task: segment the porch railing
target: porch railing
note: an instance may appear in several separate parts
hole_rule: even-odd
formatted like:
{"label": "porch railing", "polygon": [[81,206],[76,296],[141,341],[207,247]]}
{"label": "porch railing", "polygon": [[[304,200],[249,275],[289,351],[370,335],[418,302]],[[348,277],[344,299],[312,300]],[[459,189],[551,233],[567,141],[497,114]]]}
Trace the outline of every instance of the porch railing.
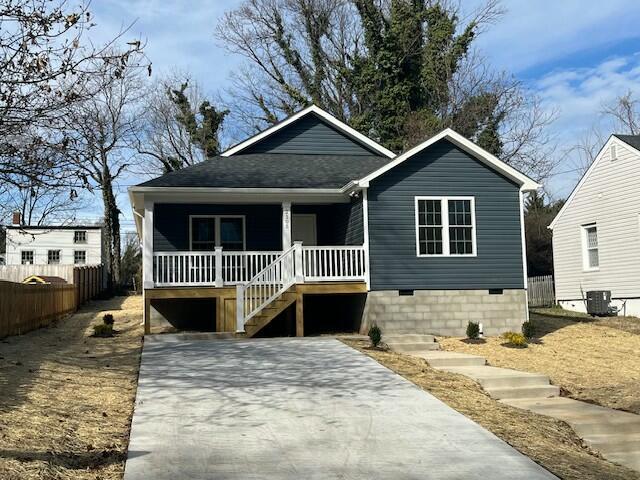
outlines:
{"label": "porch railing", "polygon": [[[223,251],[221,247],[212,251],[153,252],[153,272],[154,286],[160,287],[177,286],[214,286],[218,287],[245,284],[284,254],[279,251]],[[301,271],[297,272],[302,281],[350,281],[365,280],[366,270],[366,260],[364,246],[303,246]]]}

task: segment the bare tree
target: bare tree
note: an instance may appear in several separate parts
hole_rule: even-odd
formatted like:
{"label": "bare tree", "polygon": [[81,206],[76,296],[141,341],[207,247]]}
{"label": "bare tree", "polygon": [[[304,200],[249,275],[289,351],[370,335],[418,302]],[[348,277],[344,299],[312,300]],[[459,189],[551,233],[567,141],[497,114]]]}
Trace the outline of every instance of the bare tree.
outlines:
{"label": "bare tree", "polygon": [[140,129],[136,133],[134,143],[136,150],[141,154],[139,166],[142,173],[165,173],[198,163],[205,159],[206,155],[202,148],[192,140],[192,135],[184,122],[179,120],[183,114],[178,104],[174,100],[173,91],[178,90],[185,86],[182,92],[190,109],[190,113],[194,116],[198,115],[198,106],[202,105],[206,100],[199,85],[187,74],[175,73],[157,80],[147,88],[140,114],[144,121]]}
{"label": "bare tree", "polygon": [[614,128],[617,133],[636,135],[640,135],[640,111],[639,106],[640,102],[634,98],[633,92],[629,91],[626,94],[616,98],[615,101],[603,107],[602,113],[610,118],[614,120]]}
{"label": "bare tree", "polygon": [[115,50],[111,47],[121,41],[126,29],[102,45],[96,45],[87,38],[87,33],[95,27],[87,2],[72,6],[67,0],[0,0],[0,181],[9,183],[26,176],[50,183],[67,181],[55,175],[62,171],[53,164],[50,156],[39,156],[36,161],[29,153],[35,148],[42,149],[46,144],[55,149],[66,148],[65,135],[53,135],[52,131],[69,106],[93,94],[92,90],[100,87],[94,78],[104,64],[121,65],[122,60],[141,50],[141,42],[137,40],[129,41],[127,50]]}
{"label": "bare tree", "polygon": [[88,83],[94,94],[69,108],[65,116],[65,134],[69,137],[70,153],[74,160],[75,167],[86,189],[90,191],[100,190],[104,208],[105,243],[108,245],[107,254],[111,277],[115,285],[120,285],[120,261],[121,257],[119,209],[114,191],[115,181],[124,174],[134,161],[131,146],[139,126],[139,117],[135,108],[143,94],[143,84],[139,69],[105,64],[101,76],[97,75]]}

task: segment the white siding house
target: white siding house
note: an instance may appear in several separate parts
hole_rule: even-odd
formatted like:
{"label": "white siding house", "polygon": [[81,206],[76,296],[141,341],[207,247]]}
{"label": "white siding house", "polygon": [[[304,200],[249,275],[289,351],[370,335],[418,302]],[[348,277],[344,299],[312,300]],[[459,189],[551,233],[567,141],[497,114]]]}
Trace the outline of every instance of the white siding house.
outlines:
{"label": "white siding house", "polygon": [[640,315],[640,136],[612,135],[597,156],[594,162],[578,184],[550,226],[553,232],[553,249],[556,295],[559,303],[565,308],[578,311],[586,311],[585,300],[587,290],[610,290],[612,294],[612,304],[621,308],[621,312],[630,315]]}
{"label": "white siding house", "polygon": [[100,226],[49,226],[45,227],[21,226],[13,225],[6,228],[6,265],[97,265],[103,263],[102,238],[102,230]]}

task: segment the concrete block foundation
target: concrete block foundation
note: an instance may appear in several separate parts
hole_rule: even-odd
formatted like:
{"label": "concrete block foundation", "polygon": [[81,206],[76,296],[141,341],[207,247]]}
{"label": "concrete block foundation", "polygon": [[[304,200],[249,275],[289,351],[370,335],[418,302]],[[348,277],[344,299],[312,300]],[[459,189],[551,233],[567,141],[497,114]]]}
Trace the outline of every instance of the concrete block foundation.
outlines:
{"label": "concrete block foundation", "polygon": [[505,289],[500,293],[491,293],[487,290],[415,290],[412,295],[402,295],[396,290],[372,291],[368,293],[361,332],[365,334],[371,324],[376,323],[384,333],[409,333],[432,334],[446,336],[465,336],[467,324],[471,321],[483,324],[484,335],[493,336],[510,330],[519,332],[522,324],[527,319],[527,310],[526,291],[522,289]]}

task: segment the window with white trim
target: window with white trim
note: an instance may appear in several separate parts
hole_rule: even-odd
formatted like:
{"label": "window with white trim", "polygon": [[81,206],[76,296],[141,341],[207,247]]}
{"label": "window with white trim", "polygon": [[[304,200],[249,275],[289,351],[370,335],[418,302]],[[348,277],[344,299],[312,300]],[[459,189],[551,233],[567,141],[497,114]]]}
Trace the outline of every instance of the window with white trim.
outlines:
{"label": "window with white trim", "polygon": [[50,264],[59,264],[60,262],[60,250],[48,250],[47,259],[47,263]]}
{"label": "window with white trim", "polygon": [[594,224],[583,226],[583,256],[584,268],[587,270],[594,270],[599,268],[599,255],[597,226]]}
{"label": "window with white trim", "polygon": [[190,216],[190,238],[191,250],[196,251],[212,251],[217,245],[228,251],[241,251],[245,250],[245,218],[242,216]]}
{"label": "window with white trim", "polygon": [[31,250],[23,250],[25,251],[21,251],[21,264],[24,265],[33,265],[34,263],[34,252]]}
{"label": "window with white trim", "polygon": [[473,256],[477,255],[475,224],[475,204],[474,197],[415,197],[416,219],[416,232],[417,256]]}
{"label": "window with white trim", "polygon": [[80,231],[74,231],[74,243],[78,244],[79,243],[87,243],[87,232],[83,230],[78,230]]}
{"label": "window with white trim", "polygon": [[74,264],[86,264],[86,251],[82,250],[75,250],[74,253]]}

